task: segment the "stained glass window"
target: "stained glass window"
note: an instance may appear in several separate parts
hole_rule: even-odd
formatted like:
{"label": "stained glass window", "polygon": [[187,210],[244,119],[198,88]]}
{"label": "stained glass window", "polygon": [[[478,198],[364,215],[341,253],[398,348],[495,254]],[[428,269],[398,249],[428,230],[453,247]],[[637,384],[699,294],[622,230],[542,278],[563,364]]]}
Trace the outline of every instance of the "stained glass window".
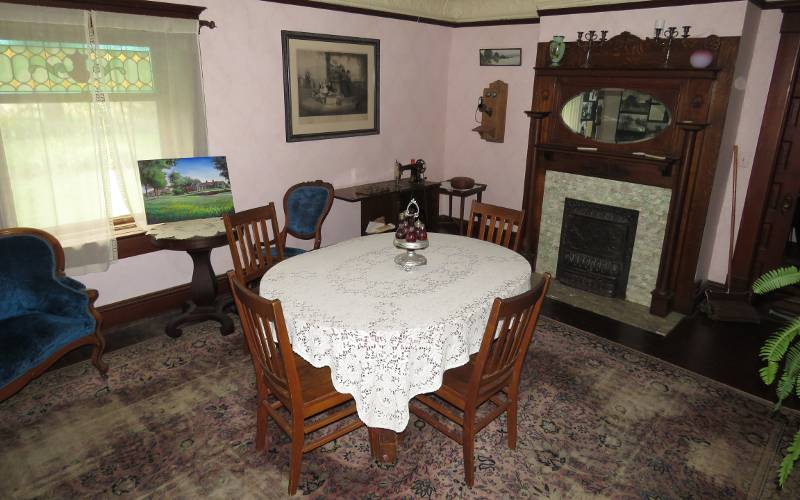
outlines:
{"label": "stained glass window", "polygon": [[[90,91],[89,81],[92,61],[95,56],[87,44],[14,40],[0,39],[0,94],[61,93],[81,93]],[[102,71],[102,79],[94,84],[102,91],[110,93],[152,93],[155,87],[153,76],[150,47],[111,45],[97,45],[97,53]]]}

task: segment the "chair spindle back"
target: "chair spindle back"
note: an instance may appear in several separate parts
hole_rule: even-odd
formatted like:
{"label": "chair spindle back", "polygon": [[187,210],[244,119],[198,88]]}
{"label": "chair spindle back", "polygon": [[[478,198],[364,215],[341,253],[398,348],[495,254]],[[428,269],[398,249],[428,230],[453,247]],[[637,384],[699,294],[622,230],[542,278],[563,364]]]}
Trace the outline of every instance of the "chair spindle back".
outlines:
{"label": "chair spindle back", "polygon": [[[261,278],[266,271],[275,263],[283,260],[283,247],[280,241],[276,212],[274,203],[270,201],[268,205],[230,214],[224,215],[224,222],[237,280],[252,286],[255,281]],[[277,248],[277,259],[271,255],[270,248],[274,244]]]}
{"label": "chair spindle back", "polygon": [[270,392],[280,400],[286,408],[294,412],[293,402],[303,402],[301,388],[292,349],[285,323],[281,304],[279,300],[268,300],[252,292],[229,271],[228,277],[245,336],[254,364],[258,380],[266,384]]}
{"label": "chair spindle back", "polygon": [[474,226],[478,217],[477,238],[481,240],[492,242],[517,251],[521,241],[520,237],[524,216],[523,212],[499,206],[473,201],[471,208],[471,212],[466,235],[474,236]]}
{"label": "chair spindle back", "polygon": [[495,298],[476,362],[470,385],[476,397],[478,393],[485,393],[489,388],[493,392],[508,384],[509,376],[517,384],[522,366],[536,325],[543,300],[549,287],[550,273],[545,273],[541,282],[532,290],[508,299]]}

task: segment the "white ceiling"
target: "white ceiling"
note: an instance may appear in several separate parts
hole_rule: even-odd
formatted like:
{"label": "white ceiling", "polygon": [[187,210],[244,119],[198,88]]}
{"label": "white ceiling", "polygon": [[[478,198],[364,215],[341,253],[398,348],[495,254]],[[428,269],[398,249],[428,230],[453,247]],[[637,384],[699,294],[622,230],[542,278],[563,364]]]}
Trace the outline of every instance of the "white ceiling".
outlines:
{"label": "white ceiling", "polygon": [[509,19],[533,18],[538,17],[538,10],[594,6],[656,0],[317,0],[325,3],[356,7],[380,11],[421,17],[456,23],[463,22],[486,21]]}

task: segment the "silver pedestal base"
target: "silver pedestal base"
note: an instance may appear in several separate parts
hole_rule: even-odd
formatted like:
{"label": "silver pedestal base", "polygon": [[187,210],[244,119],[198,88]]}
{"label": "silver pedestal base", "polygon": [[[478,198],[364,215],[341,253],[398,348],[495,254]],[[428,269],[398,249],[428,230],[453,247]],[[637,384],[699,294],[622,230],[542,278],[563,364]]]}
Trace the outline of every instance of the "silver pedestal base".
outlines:
{"label": "silver pedestal base", "polygon": [[427,264],[427,259],[422,255],[418,254],[413,250],[407,250],[406,253],[401,254],[396,256],[394,260],[396,264],[400,265],[407,271],[419,266]]}
{"label": "silver pedestal base", "polygon": [[395,263],[403,267],[404,270],[408,271],[416,267],[427,264],[427,259],[422,255],[415,253],[415,251],[424,249],[429,247],[429,241],[425,240],[413,242],[407,242],[404,240],[394,239],[394,247],[405,250],[406,253],[398,255],[394,258]]}

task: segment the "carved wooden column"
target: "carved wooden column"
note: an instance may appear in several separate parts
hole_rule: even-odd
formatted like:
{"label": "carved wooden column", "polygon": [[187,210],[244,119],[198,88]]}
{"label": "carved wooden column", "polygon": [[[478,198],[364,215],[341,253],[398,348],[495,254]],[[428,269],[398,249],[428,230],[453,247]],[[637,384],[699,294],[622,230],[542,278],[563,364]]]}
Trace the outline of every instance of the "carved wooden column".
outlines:
{"label": "carved wooden column", "polygon": [[796,117],[800,96],[800,81],[797,77],[800,69],[800,6],[787,6],[782,9],[784,14],[780,31],[781,35],[756,150],[737,237],[733,263],[730,273],[733,287],[736,291],[747,291],[758,276],[768,270],[779,266],[782,261],[788,234],[791,229],[793,209],[797,192],[798,162],[791,159],[792,151],[796,151],[800,134]]}
{"label": "carved wooden column", "polygon": [[678,255],[683,237],[682,224],[688,186],[695,155],[698,134],[709,124],[689,122],[679,122],[675,124],[681,129],[684,135],[680,165],[678,175],[674,177],[674,182],[670,202],[669,213],[674,215],[668,219],[661,255],[659,271],[656,286],[652,293],[650,312],[655,315],[664,316],[670,311],[671,302],[674,297]]}
{"label": "carved wooden column", "polygon": [[[524,182],[523,211],[525,218],[522,230],[523,238],[523,252],[531,261],[532,266],[535,267],[537,246],[538,246],[538,229],[541,217],[541,207],[531,201],[531,197],[538,199],[543,192],[544,184],[544,171],[536,168],[538,153],[538,146],[541,141],[541,134],[543,129],[542,122],[551,113],[547,111],[525,111],[525,113],[532,121],[530,126],[527,165]],[[533,192],[531,192],[530,186],[533,186]]]}

